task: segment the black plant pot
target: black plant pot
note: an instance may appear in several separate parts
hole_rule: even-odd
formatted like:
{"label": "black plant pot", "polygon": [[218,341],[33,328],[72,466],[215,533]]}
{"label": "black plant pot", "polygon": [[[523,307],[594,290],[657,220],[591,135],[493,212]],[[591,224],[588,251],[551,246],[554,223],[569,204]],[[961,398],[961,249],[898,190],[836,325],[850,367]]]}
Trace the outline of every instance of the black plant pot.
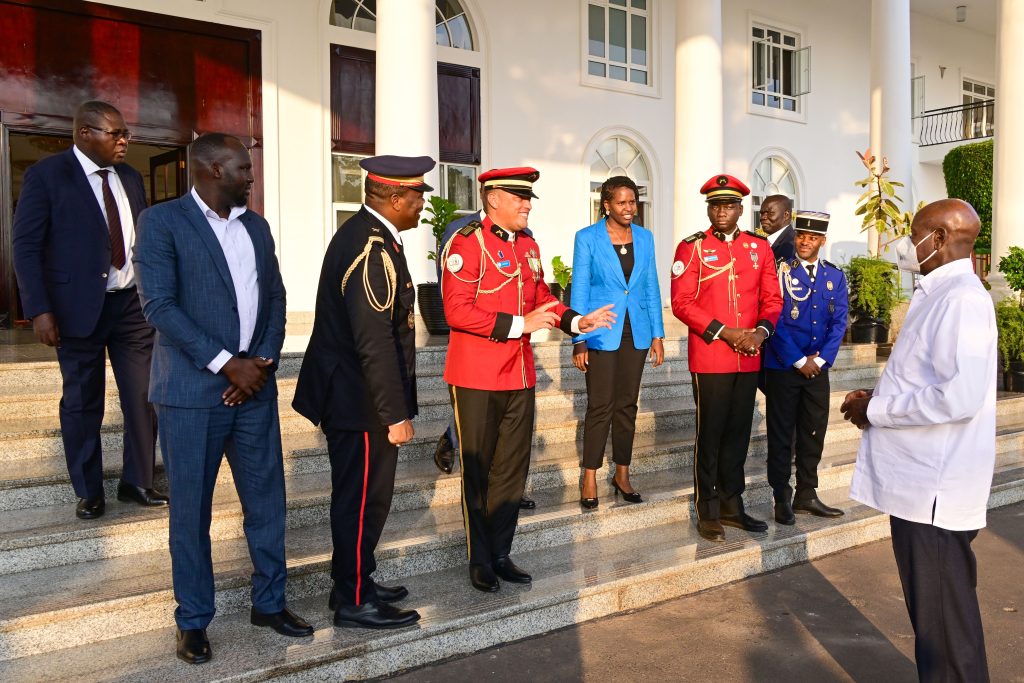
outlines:
{"label": "black plant pot", "polygon": [[552,283],[547,283],[550,291],[562,304],[569,306],[571,298],[571,282],[563,289],[561,285],[557,282],[550,282]]}
{"label": "black plant pot", "polygon": [[1016,361],[1010,363],[1009,370],[1003,371],[1004,390],[1007,391],[1020,393],[1024,392],[1024,362]]}
{"label": "black plant pot", "polygon": [[443,301],[441,295],[439,283],[424,283],[417,286],[417,295],[420,313],[428,333],[432,335],[448,335],[450,330],[444,314]]}
{"label": "black plant pot", "polygon": [[851,326],[851,343],[867,343],[882,344],[888,342],[888,334],[889,330],[888,326],[879,319],[864,316],[857,319]]}

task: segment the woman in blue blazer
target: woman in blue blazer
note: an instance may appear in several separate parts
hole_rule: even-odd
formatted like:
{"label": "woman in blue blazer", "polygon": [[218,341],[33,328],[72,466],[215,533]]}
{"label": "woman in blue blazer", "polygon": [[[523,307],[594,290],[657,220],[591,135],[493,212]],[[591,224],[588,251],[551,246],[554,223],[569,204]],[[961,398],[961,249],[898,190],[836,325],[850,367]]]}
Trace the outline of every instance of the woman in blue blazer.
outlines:
{"label": "woman in blue blazer", "polygon": [[576,338],[573,357],[574,365],[585,373],[588,399],[584,430],[583,472],[581,478],[581,506],[588,510],[598,506],[596,473],[603,463],[605,446],[611,431],[613,458],[616,468],[612,483],[614,490],[630,502],[639,503],[643,500],[630,483],[629,476],[640,382],[648,352],[655,368],[664,361],[662,306],[657,274],[653,235],[649,231],[631,222],[636,213],[639,193],[636,184],[626,176],[614,176],[604,182],[601,191],[601,203],[605,218],[577,233],[574,247],[571,307],[575,310],[588,310],[612,303],[618,316],[610,329],[603,328]]}

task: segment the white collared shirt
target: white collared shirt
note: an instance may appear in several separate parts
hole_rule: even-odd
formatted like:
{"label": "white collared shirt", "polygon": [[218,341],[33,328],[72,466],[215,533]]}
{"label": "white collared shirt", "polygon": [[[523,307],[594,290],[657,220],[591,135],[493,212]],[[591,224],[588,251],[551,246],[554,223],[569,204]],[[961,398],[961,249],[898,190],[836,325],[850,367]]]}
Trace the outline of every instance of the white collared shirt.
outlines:
{"label": "white collared shirt", "polygon": [[124,243],[126,260],[124,265],[120,270],[111,265],[109,269],[105,291],[113,291],[134,286],[134,270],[132,262],[132,249],[134,241],[134,221],[131,207],[125,190],[113,166],[100,167],[79,150],[77,146],[73,146],[74,153],[84,172],[96,198],[106,226],[107,214],[102,192],[102,178],[98,171],[108,169],[108,183],[118,208]]}
{"label": "white collared shirt", "polygon": [[783,232],[785,231],[788,226],[785,226],[774,232],[766,235],[770,246],[774,246],[774,245],[778,240]]}
{"label": "white collared shirt", "polygon": [[383,223],[383,224],[388,230],[398,245],[402,245],[402,241],[399,230],[387,219],[382,215],[374,210],[369,206],[364,204],[364,206],[369,213]]}
{"label": "white collared shirt", "polygon": [[[238,312],[240,338],[238,352],[248,352],[254,334],[259,300],[259,288],[254,247],[246,229],[239,217],[247,211],[246,207],[233,207],[227,219],[221,218],[215,211],[208,207],[193,186],[191,196],[195,200],[222,248],[229,270],[234,288]],[[224,349],[206,367],[216,374],[235,354]]]}
{"label": "white collared shirt", "polygon": [[959,259],[938,268],[920,279],[895,346],[866,410],[870,425],[863,432],[850,492],[852,498],[898,518],[952,530],[976,530],[985,526],[987,505],[995,463],[997,336],[992,300],[973,271],[970,259]]}

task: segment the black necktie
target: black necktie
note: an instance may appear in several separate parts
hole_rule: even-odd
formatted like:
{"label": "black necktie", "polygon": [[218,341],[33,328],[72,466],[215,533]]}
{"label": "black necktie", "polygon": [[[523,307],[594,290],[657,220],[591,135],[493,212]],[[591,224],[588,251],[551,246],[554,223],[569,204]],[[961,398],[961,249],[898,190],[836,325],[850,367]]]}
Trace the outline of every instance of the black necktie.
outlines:
{"label": "black necktie", "polygon": [[806,269],[810,278],[811,282],[813,283],[815,279],[814,270],[815,266],[812,264],[807,264]]}
{"label": "black necktie", "polygon": [[102,192],[111,247],[111,264],[118,270],[124,267],[126,260],[125,246],[120,217],[116,201],[109,184],[108,176],[110,172],[108,169],[101,169],[97,171],[102,180]]}

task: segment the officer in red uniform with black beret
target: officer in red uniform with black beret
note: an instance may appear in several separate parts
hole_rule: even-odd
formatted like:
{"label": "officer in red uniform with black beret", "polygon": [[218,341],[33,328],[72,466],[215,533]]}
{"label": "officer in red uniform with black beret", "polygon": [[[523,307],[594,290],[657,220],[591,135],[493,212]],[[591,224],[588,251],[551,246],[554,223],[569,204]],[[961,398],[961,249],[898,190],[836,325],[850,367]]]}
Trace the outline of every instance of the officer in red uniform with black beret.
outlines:
{"label": "officer in red uniform with black beret", "polygon": [[533,237],[525,233],[539,171],[526,167],[489,170],[481,175],[485,215],[482,221],[473,221],[456,233],[444,250],[442,285],[445,315],[451,331],[444,376],[450,391],[460,446],[464,517],[472,586],[489,593],[499,589],[498,577],[516,583],[530,583],[532,576],[515,565],[509,556],[527,476],[533,431],[535,372],[530,336],[533,331],[558,327],[570,335],[610,326],[615,317],[610,305],[583,316],[561,304],[551,293],[545,283],[539,248]]}
{"label": "officer in red uniform with black beret", "polygon": [[721,174],[710,178],[700,190],[706,197],[711,227],[684,238],[677,247],[671,271],[672,312],[689,328],[688,360],[698,412],[693,471],[698,532],[707,540],[724,541],[723,524],[754,532],[767,531],[767,524],[748,515],[743,507],[744,467],[749,442],[760,364],[760,348],[773,333],[783,305],[772,250],[766,239],[751,232],[739,231],[737,224],[742,212],[741,198],[750,193],[746,185],[731,175]]}

